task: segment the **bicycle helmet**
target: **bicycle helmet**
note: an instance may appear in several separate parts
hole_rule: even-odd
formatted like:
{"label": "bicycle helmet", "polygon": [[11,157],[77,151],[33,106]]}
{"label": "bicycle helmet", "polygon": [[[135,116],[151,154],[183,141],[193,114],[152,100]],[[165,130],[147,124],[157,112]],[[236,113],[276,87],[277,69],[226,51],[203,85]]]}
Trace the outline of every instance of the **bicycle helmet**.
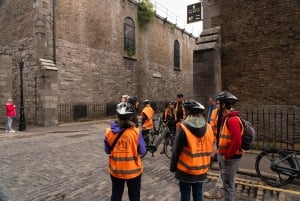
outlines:
{"label": "bicycle helmet", "polygon": [[124,119],[130,119],[134,112],[133,105],[129,103],[125,102],[123,103],[119,103],[117,106],[116,111],[119,118]]}
{"label": "bicycle helmet", "polygon": [[177,93],[177,97],[179,98],[185,96],[181,93]]}
{"label": "bicycle helmet", "polygon": [[135,105],[137,101],[137,97],[135,96],[130,96],[127,101],[129,103],[133,105]]}
{"label": "bicycle helmet", "polygon": [[150,101],[146,99],[147,100],[144,100],[143,104],[146,105],[146,104],[150,104]]}
{"label": "bicycle helmet", "polygon": [[216,96],[216,100],[218,100],[223,103],[227,103],[232,105],[236,103],[238,99],[237,97],[230,93],[226,91],[222,91]]}
{"label": "bicycle helmet", "polygon": [[187,114],[198,114],[202,113],[205,109],[205,107],[203,105],[196,101],[192,99],[188,100],[186,100],[183,104],[183,106]]}

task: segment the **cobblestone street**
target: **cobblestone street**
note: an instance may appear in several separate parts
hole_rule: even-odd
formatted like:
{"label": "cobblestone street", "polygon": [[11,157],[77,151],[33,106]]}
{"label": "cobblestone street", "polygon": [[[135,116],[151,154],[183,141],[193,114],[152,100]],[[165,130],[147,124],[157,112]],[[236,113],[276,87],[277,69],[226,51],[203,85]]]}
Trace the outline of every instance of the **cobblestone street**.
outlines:
{"label": "cobblestone street", "polygon": [[[35,201],[48,200],[97,201],[110,201],[111,185],[110,178],[106,170],[107,164],[107,157],[103,149],[104,128],[107,127],[109,121],[102,121],[86,124],[80,124],[50,128],[32,128],[25,132],[18,132],[14,134],[7,134],[2,131],[0,133],[0,201]],[[144,165],[144,171],[142,179],[141,201],[178,201],[180,197],[176,179],[173,174],[169,172],[169,159],[164,155],[160,155],[158,151],[153,158],[150,153],[143,159]],[[282,192],[276,192],[245,185],[237,184],[237,200],[241,201],[244,200],[293,201],[299,200],[299,196]],[[204,190],[208,190],[215,185],[216,179],[212,176],[218,172],[212,170],[210,176],[204,186]],[[239,178],[256,182],[259,180],[243,175],[239,175]],[[126,188],[123,198],[124,201],[128,201],[127,192]],[[210,199],[203,199],[206,201]]]}

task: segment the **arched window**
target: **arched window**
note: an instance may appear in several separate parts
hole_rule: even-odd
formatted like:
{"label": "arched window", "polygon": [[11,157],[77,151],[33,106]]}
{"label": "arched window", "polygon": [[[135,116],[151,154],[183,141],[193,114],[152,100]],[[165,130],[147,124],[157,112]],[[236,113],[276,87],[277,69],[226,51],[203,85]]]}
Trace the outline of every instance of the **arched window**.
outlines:
{"label": "arched window", "polygon": [[180,45],[178,41],[179,40],[175,40],[174,45],[174,69],[180,69]]}
{"label": "arched window", "polygon": [[135,45],[135,25],[132,19],[128,17],[126,17],[124,23],[124,51],[131,55],[135,55],[136,50]]}

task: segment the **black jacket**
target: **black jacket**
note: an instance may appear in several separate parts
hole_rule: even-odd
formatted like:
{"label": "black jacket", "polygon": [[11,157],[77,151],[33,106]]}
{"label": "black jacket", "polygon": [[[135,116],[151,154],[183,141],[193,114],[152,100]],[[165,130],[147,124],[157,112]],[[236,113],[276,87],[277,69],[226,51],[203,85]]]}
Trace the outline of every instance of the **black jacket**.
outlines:
{"label": "black jacket", "polygon": [[[188,182],[190,183],[203,181],[207,178],[207,174],[195,175],[191,175],[181,171],[177,169],[177,164],[179,157],[180,154],[183,148],[183,147],[187,145],[187,140],[186,135],[184,131],[180,126],[177,130],[175,142],[170,165],[170,170],[171,172],[175,172],[175,178],[179,180],[184,182]],[[193,117],[193,120],[197,118],[198,123],[194,124],[194,123],[191,119],[187,118],[186,119],[183,123],[191,132],[191,133],[200,138],[203,137],[206,131],[206,122],[205,118],[203,116],[199,117]]]}

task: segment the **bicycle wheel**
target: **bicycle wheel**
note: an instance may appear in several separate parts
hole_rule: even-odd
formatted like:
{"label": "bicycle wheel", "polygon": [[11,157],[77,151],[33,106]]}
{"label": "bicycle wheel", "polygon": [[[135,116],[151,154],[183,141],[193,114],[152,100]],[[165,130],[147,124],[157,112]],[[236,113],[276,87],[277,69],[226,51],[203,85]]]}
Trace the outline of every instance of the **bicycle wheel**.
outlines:
{"label": "bicycle wheel", "polygon": [[173,149],[174,139],[175,138],[173,138],[171,133],[169,133],[165,139],[164,146],[164,151],[167,157],[171,159]]}
{"label": "bicycle wheel", "polygon": [[278,187],[286,185],[293,181],[294,177],[293,176],[282,173],[283,172],[272,167],[272,165],[275,164],[278,166],[286,168],[294,168],[296,167],[294,162],[291,157],[286,157],[288,156],[286,153],[279,150],[273,149],[268,150],[264,151],[257,156],[255,164],[255,167],[258,177],[263,181],[269,185],[276,187]]}

